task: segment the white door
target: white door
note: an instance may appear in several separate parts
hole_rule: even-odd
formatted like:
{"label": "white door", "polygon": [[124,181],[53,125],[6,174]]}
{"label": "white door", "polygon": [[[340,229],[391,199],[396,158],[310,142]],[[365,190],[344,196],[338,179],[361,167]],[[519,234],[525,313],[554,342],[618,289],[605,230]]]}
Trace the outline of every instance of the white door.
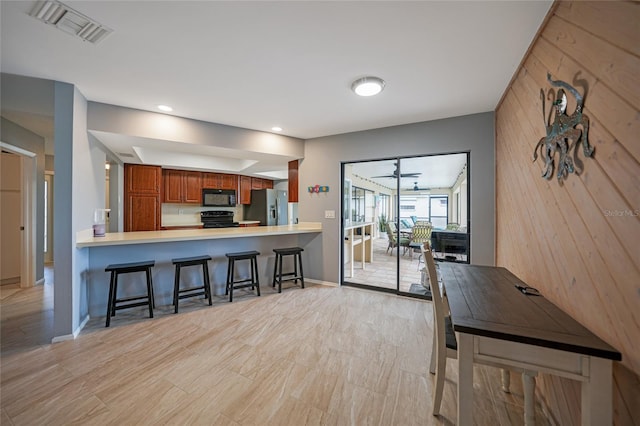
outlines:
{"label": "white door", "polygon": [[22,239],[21,233],[22,213],[22,193],[21,189],[22,179],[22,161],[21,156],[3,151],[1,155],[0,178],[0,239],[1,243],[0,250],[1,263],[0,267],[1,275],[1,284],[20,283],[21,269]]}

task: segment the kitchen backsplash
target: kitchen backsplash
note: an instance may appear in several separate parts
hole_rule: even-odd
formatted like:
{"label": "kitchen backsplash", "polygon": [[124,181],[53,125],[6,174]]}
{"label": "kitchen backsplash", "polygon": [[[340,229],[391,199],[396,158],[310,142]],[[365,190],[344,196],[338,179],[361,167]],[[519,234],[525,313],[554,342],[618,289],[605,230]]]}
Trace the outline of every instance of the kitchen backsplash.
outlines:
{"label": "kitchen backsplash", "polygon": [[201,224],[200,213],[202,211],[209,210],[232,211],[234,212],[234,221],[239,221],[243,219],[243,206],[239,205],[235,207],[205,207],[197,205],[187,204],[162,203],[161,220],[161,226],[184,226],[199,225]]}

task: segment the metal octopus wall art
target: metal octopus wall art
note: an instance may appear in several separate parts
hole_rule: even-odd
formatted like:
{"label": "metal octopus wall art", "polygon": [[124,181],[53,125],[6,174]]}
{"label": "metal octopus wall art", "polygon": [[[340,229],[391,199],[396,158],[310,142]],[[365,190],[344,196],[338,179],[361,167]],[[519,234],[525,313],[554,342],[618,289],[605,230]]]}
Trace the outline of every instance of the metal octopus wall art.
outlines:
{"label": "metal octopus wall art", "polygon": [[[570,153],[573,148],[577,154],[578,143],[582,142],[583,152],[586,157],[591,157],[595,149],[589,145],[588,139],[589,117],[583,113],[583,96],[573,87],[564,81],[553,80],[548,72],[547,79],[552,86],[559,88],[555,94],[555,98],[547,116],[545,116],[546,112],[544,89],[539,90],[542,102],[542,112],[547,134],[541,138],[534,149],[533,158],[534,163],[538,157],[538,148],[545,161],[545,169],[541,175],[548,180],[553,176],[555,154],[559,152],[559,157],[557,169],[557,178],[560,183],[571,173],[575,172],[574,162],[579,161]],[[577,103],[575,111],[569,116],[566,111],[567,101],[565,89],[575,97]],[[553,90],[549,89],[549,100],[553,100]],[[551,116],[555,109],[553,124],[551,120]],[[582,131],[575,126],[582,126]]]}

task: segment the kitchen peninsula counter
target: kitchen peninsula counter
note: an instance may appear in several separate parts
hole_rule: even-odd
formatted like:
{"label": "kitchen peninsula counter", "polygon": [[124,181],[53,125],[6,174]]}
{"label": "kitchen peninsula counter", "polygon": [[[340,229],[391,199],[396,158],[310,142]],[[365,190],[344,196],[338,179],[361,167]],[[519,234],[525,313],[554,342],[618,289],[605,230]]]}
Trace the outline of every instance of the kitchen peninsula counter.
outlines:
{"label": "kitchen peninsula counter", "polygon": [[[323,263],[317,259],[322,256],[322,223],[301,223],[292,225],[170,230],[119,233],[108,233],[103,237],[93,237],[91,232],[80,233],[76,241],[76,248],[87,261],[82,275],[87,287],[82,293],[86,300],[88,314],[92,317],[104,317],[108,298],[109,273],[104,270],[110,264],[114,264],[152,260],[156,263],[152,270],[156,306],[160,307],[172,304],[175,267],[171,260],[175,258],[208,255],[212,258],[208,263],[211,286],[214,294],[224,299],[228,260],[225,253],[255,250],[259,252],[258,261],[258,273],[261,287],[271,288],[275,259],[274,248],[299,247],[304,248],[303,261],[305,278],[313,279],[322,273],[316,266]],[[119,297],[131,297],[144,291],[144,274],[127,274],[122,280],[129,283],[118,287]],[[185,268],[182,274],[184,285],[201,282],[203,272],[197,268]],[[236,273],[245,277],[248,273],[248,265],[238,264]]]}
{"label": "kitchen peninsula counter", "polygon": [[291,225],[241,227],[198,229],[181,229],[154,231],[148,231],[109,233],[102,237],[80,237],[76,242],[76,248],[123,245],[154,243],[187,241],[251,237],[259,237],[323,232],[321,223],[310,222]]}

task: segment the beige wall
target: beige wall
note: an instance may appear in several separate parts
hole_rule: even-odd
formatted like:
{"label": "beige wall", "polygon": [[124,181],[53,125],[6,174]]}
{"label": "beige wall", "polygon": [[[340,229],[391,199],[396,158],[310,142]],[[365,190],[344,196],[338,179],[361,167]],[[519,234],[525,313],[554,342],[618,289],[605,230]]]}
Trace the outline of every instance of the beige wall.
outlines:
{"label": "beige wall", "polygon": [[[614,363],[614,423],[618,425],[640,424],[640,165],[640,31],[640,6],[631,2],[559,2],[554,7],[496,111],[496,263],[509,269],[529,284],[540,289],[545,296],[622,353],[622,363]],[[532,155],[537,142],[545,133],[539,89],[549,90],[546,73],[575,86],[581,92],[587,91],[584,112],[590,118],[589,141],[595,148],[594,158],[585,158],[581,148],[576,155],[584,167],[580,174],[571,174],[562,186],[554,176],[550,181],[541,177],[543,161],[532,162]],[[558,424],[568,425],[580,423],[580,392],[577,383],[543,374],[539,379],[538,391]],[[575,110],[575,100],[569,95],[568,112]]]}

